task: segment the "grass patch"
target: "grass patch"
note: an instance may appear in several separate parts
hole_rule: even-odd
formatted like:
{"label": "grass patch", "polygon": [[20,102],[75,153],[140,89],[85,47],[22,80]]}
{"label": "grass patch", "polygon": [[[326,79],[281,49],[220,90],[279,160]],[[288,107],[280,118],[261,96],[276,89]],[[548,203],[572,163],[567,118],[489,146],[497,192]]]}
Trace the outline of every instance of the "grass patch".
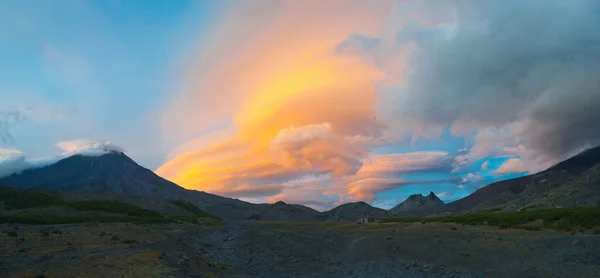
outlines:
{"label": "grass patch", "polygon": [[6,210],[17,209],[23,209],[39,207],[45,207],[61,205],[65,203],[57,194],[50,191],[38,189],[26,190],[18,190],[0,185],[0,201],[4,202],[5,208]]}
{"label": "grass patch", "polygon": [[220,222],[220,218],[205,218],[194,216],[180,216],[168,215],[170,216],[166,216],[166,219],[173,222],[182,222],[196,224],[212,224]]}
{"label": "grass patch", "polygon": [[71,217],[52,215],[17,215],[15,216],[0,216],[0,223],[14,223],[38,225],[50,225],[63,224],[84,223],[91,222],[108,223],[129,222],[152,223],[167,223],[171,222],[163,217],[159,218],[128,217]]}
{"label": "grass patch", "polygon": [[[535,230],[546,228],[566,231],[570,231],[579,228],[591,229],[596,227],[600,227],[600,207],[577,207],[575,208],[567,208],[510,212],[485,213],[457,215],[433,218],[406,218],[382,219],[381,222],[419,222],[423,223],[430,222],[441,222],[454,223],[466,225],[485,225],[496,226],[502,228],[519,228]],[[535,222],[542,223],[539,225],[530,225]]]}
{"label": "grass patch", "polygon": [[195,205],[189,202],[180,200],[169,200],[170,203],[183,209],[190,212],[199,217],[207,218],[211,218],[220,219],[217,217],[207,213],[200,209]]}
{"label": "grass patch", "polygon": [[41,215],[10,215],[0,216],[0,223],[46,224],[61,224],[95,222],[131,222],[154,223],[183,222],[198,224],[210,224],[221,219],[201,210],[196,206],[189,202],[178,200],[170,200],[169,202],[194,214],[196,216],[169,216],[167,217],[156,211],[141,208],[132,204],[103,200],[76,201],[70,202],[64,200],[56,193],[46,190],[20,190],[0,185],[0,199],[4,204],[6,210],[23,209],[56,206],[62,206],[71,208],[80,211],[84,211],[105,212],[119,214],[124,216],[77,216]]}
{"label": "grass patch", "polygon": [[111,201],[81,201],[79,202],[70,202],[66,204],[67,206],[75,209],[81,211],[95,211],[115,213],[124,214],[131,216],[147,218],[159,218],[164,216],[158,212],[141,208],[134,205],[123,203]]}
{"label": "grass patch", "polygon": [[131,239],[126,239],[128,240],[123,240],[122,243],[125,244],[134,244],[138,243],[138,241]]}

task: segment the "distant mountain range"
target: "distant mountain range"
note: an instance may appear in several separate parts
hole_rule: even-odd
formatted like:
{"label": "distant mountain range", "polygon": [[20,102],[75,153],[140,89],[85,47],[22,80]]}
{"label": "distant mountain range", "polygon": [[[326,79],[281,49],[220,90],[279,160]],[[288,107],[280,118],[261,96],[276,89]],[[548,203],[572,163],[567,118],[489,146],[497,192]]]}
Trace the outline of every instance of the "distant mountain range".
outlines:
{"label": "distant mountain range", "polygon": [[435,213],[442,212],[447,210],[446,204],[441,201],[432,191],[427,196],[423,196],[420,194],[415,194],[408,197],[405,201],[390,209],[389,211],[391,215],[400,216],[409,216],[413,217],[418,216],[422,216]]}
{"label": "distant mountain range", "polygon": [[158,176],[153,172],[141,166],[121,152],[111,152],[98,156],[73,155],[48,166],[31,169],[0,179],[0,184],[22,189],[41,188],[69,194],[116,194],[133,195],[169,199],[180,199],[192,202],[207,212],[225,219],[263,220],[274,221],[352,221],[364,217],[412,217],[451,213],[490,210],[503,210],[507,211],[530,208],[566,207],[577,206],[600,206],[600,147],[587,150],[540,173],[494,183],[480,189],[465,198],[446,205],[432,192],[426,196],[418,194],[413,195],[390,210],[375,208],[364,202],[347,203],[325,212],[320,212],[305,206],[279,202],[272,204],[255,204],[194,190],[188,190]]}

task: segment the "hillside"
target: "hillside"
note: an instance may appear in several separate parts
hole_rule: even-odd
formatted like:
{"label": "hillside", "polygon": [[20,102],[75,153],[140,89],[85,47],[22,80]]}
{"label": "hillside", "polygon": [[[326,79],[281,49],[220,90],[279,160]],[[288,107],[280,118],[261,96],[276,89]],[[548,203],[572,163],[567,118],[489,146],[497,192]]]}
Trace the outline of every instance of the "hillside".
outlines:
{"label": "hillside", "polygon": [[197,223],[219,219],[195,207],[193,204],[178,200],[159,199],[137,196],[123,196],[101,195],[86,196],[76,195],[60,194],[49,191],[37,189],[20,190],[0,185],[0,201],[4,204],[5,208],[0,217],[0,222],[51,224],[87,222],[130,222],[134,221],[156,223],[166,223],[174,221],[181,221]]}
{"label": "hillside", "polygon": [[280,201],[273,204],[259,204],[254,206],[252,216],[244,219],[255,220],[280,221],[320,221],[324,220],[324,216],[322,213],[302,205],[290,204]]}
{"label": "hillside", "polygon": [[46,189],[58,192],[96,194],[128,194],[161,198],[178,198],[186,191],[177,185],[158,176],[151,171],[142,167],[123,153],[119,152],[111,152],[104,155],[96,156],[73,155],[46,167],[34,168],[0,179],[0,184],[4,184],[22,189]]}
{"label": "hillside", "polygon": [[[321,214],[307,207],[296,205],[285,209],[277,207],[274,211],[269,204],[253,204],[236,199],[227,198],[199,191],[185,189],[157,175],[150,170],[139,165],[122,152],[110,152],[104,155],[96,156],[74,155],[63,159],[54,164],[44,167],[29,169],[17,174],[0,179],[0,184],[22,189],[42,189],[62,193],[75,194],[90,197],[96,195],[113,195],[111,198],[124,199],[131,198],[125,196],[139,196],[157,199],[181,199],[192,203],[207,212],[225,219],[233,219],[290,220],[294,219],[312,221],[322,218]],[[143,205],[144,201],[137,204]]]}
{"label": "hillside", "polygon": [[447,210],[446,205],[431,191],[427,196],[423,196],[420,194],[414,194],[408,197],[406,200],[389,210],[390,214],[394,216],[402,216],[406,215],[413,216],[421,216],[425,215],[439,212]]}
{"label": "hillside", "polygon": [[600,147],[595,147],[579,154],[541,172],[523,177],[493,183],[477,190],[468,196],[449,204],[450,208],[459,211],[500,210],[508,211],[522,209],[558,208],[563,207],[586,206],[600,206]]}
{"label": "hillside", "polygon": [[319,212],[305,206],[280,202],[273,204],[255,204],[198,191],[185,189],[156,175],[151,171],[142,167],[121,152],[112,152],[99,156],[74,155],[49,166],[31,169],[0,179],[0,183],[23,189],[51,190],[72,198],[125,202],[144,208],[148,206],[156,207],[166,213],[169,206],[161,207],[158,200],[171,199],[187,201],[210,214],[229,220],[304,221],[354,221],[363,217],[387,218],[392,217],[418,217],[443,214],[492,210],[514,211],[520,209],[534,209],[600,205],[600,146],[579,154],[539,173],[518,178],[493,183],[474,192],[469,196],[446,205],[432,192],[426,196],[414,194],[390,210],[375,208],[364,202],[344,204],[325,212]]}
{"label": "hillside", "polygon": [[384,217],[388,215],[388,211],[384,210],[385,209],[376,208],[364,202],[356,202],[354,203],[349,203],[343,204],[328,211],[324,212],[324,214],[329,221],[354,221],[361,218],[366,217],[371,217],[380,218]]}

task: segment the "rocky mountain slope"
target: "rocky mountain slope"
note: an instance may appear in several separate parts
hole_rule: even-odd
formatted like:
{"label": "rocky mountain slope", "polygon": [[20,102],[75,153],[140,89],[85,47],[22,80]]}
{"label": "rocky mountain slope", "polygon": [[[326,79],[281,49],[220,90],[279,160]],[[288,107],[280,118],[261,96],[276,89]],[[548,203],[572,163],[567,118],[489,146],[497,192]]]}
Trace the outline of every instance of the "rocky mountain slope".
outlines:
{"label": "rocky mountain slope", "polygon": [[358,202],[343,204],[328,211],[324,212],[326,219],[330,221],[354,221],[361,218],[365,217],[369,217],[380,218],[388,216],[388,211],[380,208],[376,208],[362,201]]}
{"label": "rocky mountain slope", "polygon": [[46,189],[58,192],[102,194],[127,194],[163,198],[177,198],[186,190],[158,176],[151,171],[140,166],[134,161],[123,153],[119,152],[110,152],[100,156],[94,156],[74,155],[61,160],[54,164],[44,167],[34,168],[0,179],[0,183],[23,189],[29,189],[33,188]]}
{"label": "rocky mountain slope", "polygon": [[389,210],[390,214],[397,216],[409,214],[416,216],[419,216],[443,211],[447,209],[445,204],[431,191],[426,197],[420,194],[414,194],[401,203]]}
{"label": "rocky mountain slope", "polygon": [[21,189],[46,189],[62,193],[77,194],[98,194],[131,195],[167,199],[182,199],[193,203],[205,211],[225,219],[291,220],[292,219],[318,221],[324,216],[309,208],[298,205],[286,205],[277,207],[278,213],[274,213],[270,204],[253,204],[239,200],[219,196],[199,191],[185,189],[157,175],[150,170],[139,165],[122,152],[108,152],[106,155],[94,156],[74,155],[61,160],[54,164],[44,167],[29,169],[19,173],[0,179],[0,184],[2,184]]}
{"label": "rocky mountain slope", "polygon": [[245,217],[245,219],[256,220],[283,221],[320,221],[324,220],[324,216],[322,213],[310,208],[301,205],[289,204],[279,201],[273,204],[261,204],[255,205],[253,214],[249,217]]}
{"label": "rocky mountain slope", "polygon": [[566,160],[542,172],[518,178],[493,183],[478,190],[466,197],[449,204],[448,207],[456,211],[501,210],[507,211],[532,208],[551,208],[581,206],[600,206],[600,147],[595,147]]}

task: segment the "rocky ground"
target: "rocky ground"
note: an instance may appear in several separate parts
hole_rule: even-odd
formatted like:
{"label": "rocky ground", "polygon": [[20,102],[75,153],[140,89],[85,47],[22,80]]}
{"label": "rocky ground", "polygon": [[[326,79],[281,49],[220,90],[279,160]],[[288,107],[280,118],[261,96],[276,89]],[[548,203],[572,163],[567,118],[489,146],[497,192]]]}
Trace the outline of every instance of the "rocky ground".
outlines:
{"label": "rocky ground", "polygon": [[573,235],[550,231],[501,230],[491,227],[431,223],[422,225],[418,223],[406,224],[397,223],[360,225],[351,223],[230,222],[214,228],[188,224],[153,225],[128,223],[120,224],[84,224],[51,226],[0,225],[0,257],[0,277],[33,277],[42,274],[46,277],[284,277],[600,277],[600,235]]}

